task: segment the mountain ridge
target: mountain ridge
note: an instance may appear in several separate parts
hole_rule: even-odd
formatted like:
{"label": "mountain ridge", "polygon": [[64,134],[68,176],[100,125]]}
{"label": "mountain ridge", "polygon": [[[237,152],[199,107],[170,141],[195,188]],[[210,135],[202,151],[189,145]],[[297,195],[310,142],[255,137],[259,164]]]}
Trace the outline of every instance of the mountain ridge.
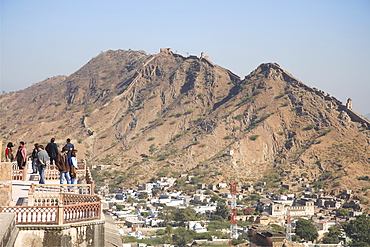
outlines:
{"label": "mountain ridge", "polygon": [[[151,56],[139,51],[107,51],[95,57],[70,76],[54,77],[15,93],[1,95],[0,102],[4,107],[0,110],[2,115],[0,136],[3,140],[26,139],[30,142],[46,142],[54,136],[60,144],[68,137],[73,139],[79,150],[79,157],[97,164],[117,164],[121,166],[111,180],[115,186],[146,181],[159,176],[177,176],[184,172],[197,177],[197,181],[228,181],[234,178],[244,183],[252,183],[258,179],[267,179],[268,174],[280,177],[285,182],[291,181],[294,177],[306,173],[311,182],[321,179],[329,192],[353,186],[354,180],[357,192],[366,198],[362,190],[369,182],[356,179],[365,174],[369,174],[369,122],[334,97],[303,83],[275,63],[263,63],[242,79],[231,71],[214,64],[205,55],[184,57],[167,49],[161,49],[160,53]],[[274,178],[272,190],[279,179]],[[328,177],[322,175],[330,173]]]}

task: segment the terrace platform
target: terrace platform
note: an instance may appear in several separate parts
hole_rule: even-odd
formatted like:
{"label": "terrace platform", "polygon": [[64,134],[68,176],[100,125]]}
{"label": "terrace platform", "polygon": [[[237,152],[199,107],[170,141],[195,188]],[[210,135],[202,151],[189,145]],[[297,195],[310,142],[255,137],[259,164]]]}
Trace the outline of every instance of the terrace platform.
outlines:
{"label": "terrace platform", "polygon": [[[31,184],[39,184],[39,174],[30,174],[32,173],[32,169],[31,169],[29,164],[27,165],[28,169],[26,169],[26,179],[21,181],[22,180],[12,180],[12,199],[9,206],[27,206],[28,204],[28,192],[31,186]],[[60,180],[52,180],[50,179],[45,181],[46,184],[58,184]]]}

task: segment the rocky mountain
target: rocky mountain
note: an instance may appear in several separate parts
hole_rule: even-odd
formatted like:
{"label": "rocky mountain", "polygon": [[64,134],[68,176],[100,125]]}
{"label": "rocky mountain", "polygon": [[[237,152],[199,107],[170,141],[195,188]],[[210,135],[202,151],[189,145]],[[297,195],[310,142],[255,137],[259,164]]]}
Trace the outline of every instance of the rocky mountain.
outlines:
{"label": "rocky mountain", "polygon": [[[304,176],[317,188],[334,193],[344,189],[352,189],[361,196],[364,202],[369,199],[366,192],[370,185],[366,179],[359,179],[370,175],[370,130],[370,122],[352,110],[350,101],[345,105],[330,95],[304,84],[275,63],[262,64],[243,79],[226,69],[214,64],[205,55],[185,57],[162,48],[160,53],[153,55],[140,51],[111,50],[100,54],[70,76],[55,76],[21,91],[1,95],[0,102],[1,106],[0,135],[4,145],[7,141],[17,142],[24,139],[29,150],[34,142],[47,143],[53,136],[61,146],[67,137],[72,138],[79,151],[79,158],[86,158],[89,162],[97,164],[115,164],[121,167],[109,175],[113,183],[117,185],[146,181],[159,176],[178,176],[184,173],[195,176],[194,182],[228,181],[234,179],[243,183],[252,183],[262,180],[268,181],[272,189],[297,177]],[[299,186],[294,185],[293,189],[299,190]]]}

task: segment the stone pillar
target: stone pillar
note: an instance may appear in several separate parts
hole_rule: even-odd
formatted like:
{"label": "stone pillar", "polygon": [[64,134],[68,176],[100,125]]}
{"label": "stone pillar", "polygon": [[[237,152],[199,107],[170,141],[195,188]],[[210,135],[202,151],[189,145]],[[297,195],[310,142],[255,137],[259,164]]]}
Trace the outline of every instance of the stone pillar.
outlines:
{"label": "stone pillar", "polygon": [[9,206],[12,200],[12,181],[10,180],[0,180],[0,206]]}
{"label": "stone pillar", "polygon": [[0,139],[0,190],[0,206],[9,206],[11,201],[12,201],[12,163],[8,162],[2,162],[1,163],[3,154],[2,143],[3,143]]}
{"label": "stone pillar", "polygon": [[63,225],[64,223],[64,207],[63,202],[59,202],[58,207],[58,220],[57,218],[58,222],[58,225]]}
{"label": "stone pillar", "polygon": [[350,98],[347,99],[346,108],[352,110],[352,99]]}
{"label": "stone pillar", "polygon": [[0,180],[10,180],[11,182],[12,178],[12,163],[10,162],[0,162]]}

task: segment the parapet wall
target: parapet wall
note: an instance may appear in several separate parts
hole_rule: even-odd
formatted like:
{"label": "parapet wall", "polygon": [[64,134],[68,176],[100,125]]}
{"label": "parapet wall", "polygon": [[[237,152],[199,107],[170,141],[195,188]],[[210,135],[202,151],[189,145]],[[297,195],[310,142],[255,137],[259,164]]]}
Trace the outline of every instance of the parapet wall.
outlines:
{"label": "parapet wall", "polygon": [[350,109],[343,105],[340,105],[339,109],[342,110],[344,110],[350,117],[352,121],[361,123],[362,125],[368,129],[370,129],[370,121],[360,115],[351,109]]}
{"label": "parapet wall", "polygon": [[284,79],[290,82],[291,84],[303,87],[307,90],[312,92],[322,97],[326,100],[330,100],[334,102],[338,105],[338,109],[346,112],[350,117],[352,121],[361,123],[362,125],[368,129],[370,129],[370,121],[360,115],[345,105],[340,101],[334,97],[327,94],[323,91],[313,87],[310,87],[300,81],[296,79],[288,73],[286,71],[282,70]]}
{"label": "parapet wall", "polygon": [[18,236],[14,245],[14,247],[22,247],[26,246],[41,247],[52,247],[59,246],[63,247],[78,246],[85,246],[98,247],[105,246],[104,225],[104,221],[98,221],[81,223],[57,226],[50,226],[46,225],[42,226],[18,226],[19,230]]}

